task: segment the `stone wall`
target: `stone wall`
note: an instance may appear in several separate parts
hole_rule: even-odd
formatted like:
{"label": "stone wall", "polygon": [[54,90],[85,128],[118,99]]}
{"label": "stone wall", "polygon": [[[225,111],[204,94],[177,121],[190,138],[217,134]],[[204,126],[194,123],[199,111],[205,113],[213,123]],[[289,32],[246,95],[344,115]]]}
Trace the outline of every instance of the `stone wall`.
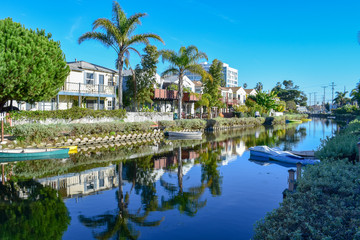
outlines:
{"label": "stone wall", "polygon": [[126,122],[137,122],[152,121],[156,122],[158,121],[169,120],[173,120],[173,113],[171,112],[127,112],[126,114],[127,118],[123,120]]}

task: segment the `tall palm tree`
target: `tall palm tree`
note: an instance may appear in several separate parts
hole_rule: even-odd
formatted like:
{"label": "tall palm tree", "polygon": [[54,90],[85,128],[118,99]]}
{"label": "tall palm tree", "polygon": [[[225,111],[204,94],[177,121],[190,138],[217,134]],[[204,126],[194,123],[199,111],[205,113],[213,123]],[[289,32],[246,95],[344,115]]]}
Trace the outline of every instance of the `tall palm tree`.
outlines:
{"label": "tall palm tree", "polygon": [[348,92],[349,91],[341,92],[337,91],[336,93],[336,97],[334,98],[333,102],[339,105],[340,106],[342,106],[346,104],[349,100],[347,97],[345,97]]}
{"label": "tall palm tree", "polygon": [[206,53],[200,52],[196,46],[191,45],[187,47],[181,47],[178,53],[172,50],[163,50],[159,52],[162,57],[163,62],[168,61],[170,65],[162,74],[163,78],[164,77],[172,75],[177,75],[179,80],[178,87],[178,118],[181,119],[182,106],[183,90],[183,79],[186,70],[192,73],[199,74],[203,76],[206,75],[206,72],[198,62],[201,59],[208,59]]}
{"label": "tall palm tree", "polygon": [[353,103],[355,101],[357,101],[358,104],[360,104],[360,81],[358,84],[357,82],[356,88],[355,88],[351,91],[350,95],[352,98]]}
{"label": "tall palm tree", "polygon": [[[136,13],[128,18],[123,10],[118,3],[114,0],[112,12],[113,16],[112,20],[104,18],[100,18],[94,21],[92,31],[84,33],[78,40],[79,44],[86,40],[92,39],[97,40],[107,47],[110,47],[114,49],[117,55],[115,63],[118,70],[119,78],[118,85],[118,99],[119,105],[115,107],[123,108],[122,91],[123,90],[122,83],[122,72],[124,65],[128,66],[129,62],[130,52],[136,52],[140,57],[140,53],[133,46],[139,43],[149,44],[149,39],[157,40],[164,43],[161,37],[152,33],[138,34],[134,35],[133,33],[137,26],[141,24],[140,18],[141,18],[147,15],[144,13]],[[97,29],[103,30],[100,33]]]}

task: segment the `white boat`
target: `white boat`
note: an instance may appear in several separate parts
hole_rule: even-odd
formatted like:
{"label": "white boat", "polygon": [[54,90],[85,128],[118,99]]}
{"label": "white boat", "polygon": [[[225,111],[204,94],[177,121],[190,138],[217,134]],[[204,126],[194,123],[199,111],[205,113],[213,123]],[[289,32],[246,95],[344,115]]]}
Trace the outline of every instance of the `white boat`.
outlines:
{"label": "white boat", "polygon": [[320,163],[320,160],[314,159],[310,159],[299,156],[287,151],[282,151],[281,149],[277,148],[270,148],[267,146],[256,146],[254,147],[249,148],[251,156],[260,157],[264,159],[265,160],[270,160],[282,162],[286,163],[295,164],[300,163],[304,165]]}
{"label": "white boat", "polygon": [[202,134],[204,134],[200,131],[192,132],[182,132],[168,131],[167,133],[170,138],[175,139],[202,139]]}

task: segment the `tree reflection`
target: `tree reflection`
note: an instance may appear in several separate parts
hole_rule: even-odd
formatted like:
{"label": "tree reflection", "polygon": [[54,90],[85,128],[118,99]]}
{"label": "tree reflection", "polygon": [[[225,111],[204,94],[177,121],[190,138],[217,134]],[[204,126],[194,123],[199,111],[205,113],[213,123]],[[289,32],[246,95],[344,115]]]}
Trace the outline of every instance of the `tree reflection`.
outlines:
{"label": "tree reflection", "polygon": [[105,230],[94,234],[96,239],[107,239],[111,238],[122,239],[137,239],[140,235],[140,231],[135,229],[135,225],[142,226],[146,226],[150,227],[157,226],[161,223],[163,219],[155,221],[147,221],[147,217],[151,211],[148,208],[144,213],[139,213],[141,209],[140,209],[135,213],[131,213],[128,208],[129,202],[129,193],[127,192],[124,198],[123,187],[123,164],[121,161],[118,165],[118,170],[119,184],[117,193],[118,207],[117,211],[92,217],[85,217],[84,215],[80,215],[79,218],[80,222],[86,226],[91,228],[96,229],[100,227],[105,226]]}
{"label": "tree reflection", "polygon": [[218,169],[218,163],[221,161],[220,156],[221,151],[220,148],[216,147],[217,148],[212,148],[211,144],[208,144],[207,148],[203,149],[199,159],[201,163],[202,167],[201,181],[203,184],[206,180],[206,185],[207,185],[210,191],[213,196],[220,196],[221,192],[222,176],[220,176],[220,173]]}
{"label": "tree reflection", "polygon": [[0,185],[0,239],[61,239],[64,232],[67,228],[70,222],[70,218],[66,207],[60,196],[58,196],[57,192],[49,187],[44,187],[39,183],[33,180],[15,182],[11,181]]}
{"label": "tree reflection", "polygon": [[163,177],[160,179],[160,183],[163,188],[169,193],[170,197],[168,200],[162,199],[161,204],[158,208],[159,211],[163,211],[173,209],[177,207],[180,213],[183,213],[189,216],[195,216],[198,210],[202,208],[206,205],[207,200],[200,200],[200,198],[203,194],[206,188],[206,184],[201,184],[198,186],[189,188],[188,190],[184,191],[183,182],[183,171],[182,150],[179,146],[177,155],[178,165],[178,170],[177,175],[178,181],[178,185],[173,184],[165,181]]}

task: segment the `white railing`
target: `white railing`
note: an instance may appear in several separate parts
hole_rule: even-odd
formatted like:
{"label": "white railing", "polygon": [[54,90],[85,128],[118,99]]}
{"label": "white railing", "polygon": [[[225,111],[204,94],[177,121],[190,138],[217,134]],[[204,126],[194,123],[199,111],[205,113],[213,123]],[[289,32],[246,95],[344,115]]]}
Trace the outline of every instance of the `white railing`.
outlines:
{"label": "white railing", "polygon": [[67,92],[71,92],[97,94],[103,94],[114,95],[115,93],[115,87],[113,86],[102,85],[96,84],[86,84],[80,83],[66,82],[62,88],[62,91]]}

